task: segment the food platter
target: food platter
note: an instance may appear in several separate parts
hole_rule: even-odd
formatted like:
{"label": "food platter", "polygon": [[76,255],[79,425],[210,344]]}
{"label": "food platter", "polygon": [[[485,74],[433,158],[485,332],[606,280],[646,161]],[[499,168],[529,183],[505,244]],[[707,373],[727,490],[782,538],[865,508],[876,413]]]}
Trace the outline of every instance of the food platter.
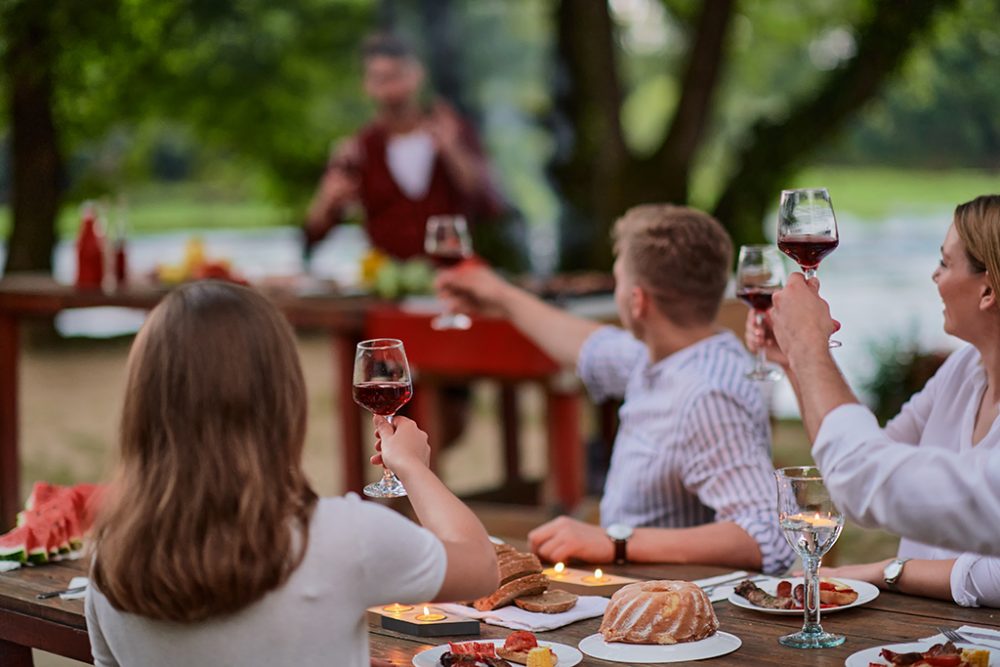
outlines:
{"label": "food platter", "polygon": [[[858,594],[857,600],[849,604],[831,607],[825,607],[821,609],[821,615],[842,611],[869,603],[878,597],[879,589],[870,583],[854,579],[838,578],[837,581],[852,587]],[[803,616],[803,608],[781,609],[776,609],[758,606],[752,603],[745,598],[734,592],[727,598],[730,603],[738,607],[762,613],[782,615]],[[774,595],[781,578],[772,577],[756,582],[761,589],[770,594]],[[789,580],[795,585],[802,583],[802,577],[784,578],[785,581]]]}
{"label": "food platter", "polygon": [[[557,667],[571,667],[580,663],[583,658],[581,652],[574,647],[559,643],[543,641],[539,641],[538,645],[544,647],[550,647],[557,657]],[[412,661],[415,667],[440,667],[440,657],[449,650],[449,644],[445,643],[436,647],[423,651],[415,656]],[[505,639],[484,639],[476,641],[481,643],[492,642],[498,649],[504,645]],[[517,667],[516,663],[508,663]]]}
{"label": "food platter", "polygon": [[613,662],[632,664],[646,664],[679,662],[717,657],[735,651],[742,645],[742,641],[734,635],[719,631],[711,636],[699,641],[668,645],[612,643],[607,643],[599,632],[583,639],[579,644],[580,650],[588,656]]}
{"label": "food platter", "polygon": [[[881,656],[882,649],[888,649],[898,653],[917,652],[925,652],[939,641],[929,640],[915,642],[877,646],[859,651],[849,656],[845,662],[845,667],[867,667],[871,664],[888,664]],[[1000,664],[991,652],[990,667],[996,667]],[[968,644],[958,643],[957,648],[983,648]]]}

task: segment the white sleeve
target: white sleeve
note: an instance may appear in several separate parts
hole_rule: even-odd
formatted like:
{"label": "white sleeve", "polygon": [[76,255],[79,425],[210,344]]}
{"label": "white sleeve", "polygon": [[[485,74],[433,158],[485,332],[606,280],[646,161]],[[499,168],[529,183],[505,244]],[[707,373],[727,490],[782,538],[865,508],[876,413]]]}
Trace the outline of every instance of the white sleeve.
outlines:
{"label": "white sleeve", "polygon": [[952,569],[950,580],[953,600],[959,605],[969,607],[1000,607],[1000,559],[965,553],[957,559]]}
{"label": "white sleeve", "polygon": [[107,642],[101,629],[95,602],[96,597],[99,593],[91,579],[85,599],[85,614],[92,655],[95,667],[119,667],[119,664],[115,658]]}
{"label": "white sleeve", "polygon": [[359,531],[361,567],[365,581],[364,592],[366,606],[393,602],[408,603],[426,602],[436,597],[442,586],[447,568],[446,552],[443,543],[431,532],[393,511],[370,502],[359,502],[357,522],[365,527]]}
{"label": "white sleeve", "polygon": [[648,352],[643,344],[628,332],[618,327],[606,326],[598,329],[588,336],[581,348],[577,363],[577,374],[583,382],[592,398],[597,402],[610,398],[623,398],[631,372]]}
{"label": "white sleeve", "polygon": [[927,382],[922,389],[905,402],[899,413],[886,424],[884,431],[890,439],[900,443],[918,445],[932,409],[942,392],[947,392],[954,389],[953,379],[968,363],[970,354],[976,354],[976,349],[969,345],[967,348],[951,354],[945,362]]}
{"label": "white sleeve", "polygon": [[930,447],[914,447],[892,441],[879,427],[872,412],[858,404],[847,404],[826,415],[811,451],[835,502],[847,517],[865,526],[877,526],[911,539],[964,551],[994,555],[1000,554],[1000,477],[1000,451],[975,449],[958,455],[951,451]]}

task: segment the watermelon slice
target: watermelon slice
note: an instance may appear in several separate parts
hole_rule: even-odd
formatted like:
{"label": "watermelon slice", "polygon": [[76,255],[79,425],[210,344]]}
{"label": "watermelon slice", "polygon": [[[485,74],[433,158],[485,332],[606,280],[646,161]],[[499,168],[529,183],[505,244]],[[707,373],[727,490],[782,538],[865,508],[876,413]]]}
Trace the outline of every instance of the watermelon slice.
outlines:
{"label": "watermelon slice", "polygon": [[23,527],[27,530],[30,537],[30,543],[27,554],[27,562],[35,564],[39,564],[48,562],[49,558],[51,539],[51,531],[48,525],[41,523],[33,526],[30,522]]}
{"label": "watermelon slice", "polygon": [[26,526],[21,526],[0,537],[0,560],[22,562],[26,562],[28,558],[29,541],[31,537],[30,529]]}

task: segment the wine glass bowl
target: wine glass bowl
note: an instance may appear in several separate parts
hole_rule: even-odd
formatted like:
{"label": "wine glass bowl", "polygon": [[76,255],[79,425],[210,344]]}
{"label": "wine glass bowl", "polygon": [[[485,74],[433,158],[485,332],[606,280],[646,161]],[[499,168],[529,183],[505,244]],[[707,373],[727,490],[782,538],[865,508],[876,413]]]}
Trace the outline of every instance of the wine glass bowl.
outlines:
{"label": "wine glass bowl", "polygon": [[[460,215],[436,215],[428,218],[426,227],[424,249],[429,258],[439,269],[452,268],[473,255],[472,241],[465,218]],[[432,328],[439,330],[455,329],[464,330],[470,328],[472,320],[466,315],[446,312],[435,318],[431,323]]]}
{"label": "wine glass bowl", "polygon": [[[771,308],[773,293],[783,286],[785,277],[783,264],[776,248],[768,245],[745,245],[740,248],[736,279],[736,295],[753,309],[756,322],[759,327],[765,327],[765,312]],[[777,369],[768,365],[766,359],[766,351],[762,345],[757,354],[754,366],[747,374],[748,378],[760,381],[777,381],[784,375]]]}
{"label": "wine glass bowl", "polygon": [[819,580],[817,572],[823,555],[827,553],[839,537],[844,523],[843,516],[833,503],[819,471],[812,467],[786,467],[775,471],[777,486],[779,523],[786,539],[802,560],[804,573],[803,627],[799,632],[783,636],[778,639],[781,644],[794,648],[825,648],[841,645],[845,640],[845,636],[825,632],[820,624]]}
{"label": "wine glass bowl", "polygon": [[[384,416],[391,421],[394,414],[412,398],[412,380],[402,341],[395,339],[383,338],[363,341],[357,345],[354,365],[352,395],[357,404],[375,414]],[[382,498],[400,497],[406,495],[405,489],[397,477],[387,468],[383,467],[383,477],[377,482],[366,486],[363,491],[368,496]]]}

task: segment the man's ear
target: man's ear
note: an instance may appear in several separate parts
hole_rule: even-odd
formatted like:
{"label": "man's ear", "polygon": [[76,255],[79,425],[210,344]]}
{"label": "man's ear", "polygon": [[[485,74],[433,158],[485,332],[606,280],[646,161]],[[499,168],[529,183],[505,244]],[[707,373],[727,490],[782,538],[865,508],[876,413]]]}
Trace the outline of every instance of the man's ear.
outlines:
{"label": "man's ear", "polygon": [[639,285],[634,285],[631,290],[631,298],[629,304],[630,310],[630,314],[633,319],[642,319],[647,315],[650,305],[650,294]]}

